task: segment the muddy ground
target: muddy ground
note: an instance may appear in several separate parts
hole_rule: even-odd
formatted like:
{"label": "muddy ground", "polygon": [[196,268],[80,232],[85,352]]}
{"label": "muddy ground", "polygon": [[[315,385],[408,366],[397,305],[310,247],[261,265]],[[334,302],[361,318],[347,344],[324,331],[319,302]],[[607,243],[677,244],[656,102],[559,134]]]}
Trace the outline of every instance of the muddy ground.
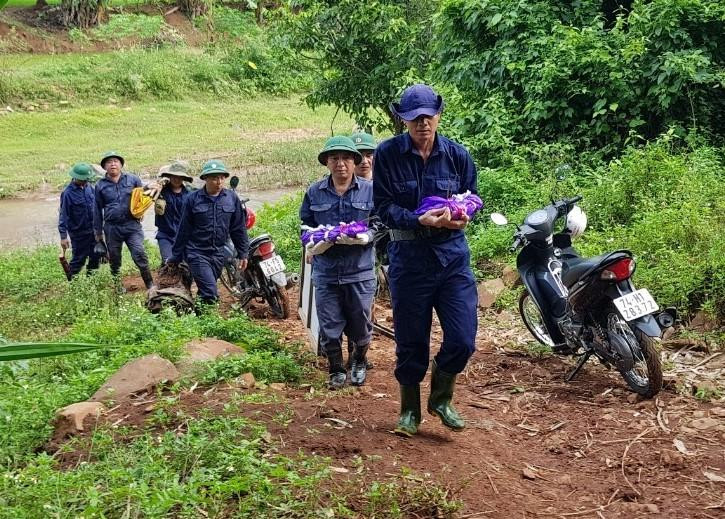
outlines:
{"label": "muddy ground", "polygon": [[[568,358],[530,355],[524,346],[529,339],[513,313],[482,312],[476,352],[459,380],[454,402],[468,422],[465,431],[456,434],[442,427],[438,420],[426,415],[417,436],[408,440],[392,434],[399,407],[397,385],[393,377],[394,342],[377,335],[369,356],[375,365],[365,386],[336,392],[317,391],[309,385],[290,387],[275,385],[257,390],[277,393],[278,404],[244,404],[243,413],[267,423],[275,450],[291,456],[299,452],[330,457],[338,477],[358,484],[398,476],[404,466],[445,486],[464,504],[457,518],[614,517],[725,518],[725,402],[706,402],[678,393],[672,383],[653,400],[641,401],[628,391],[618,375],[591,361],[571,384],[562,379],[573,363]],[[219,408],[235,394],[249,389],[226,383],[181,394],[180,403],[192,416],[203,407]],[[107,423],[142,426],[151,407],[125,404],[104,417]],[[305,341],[305,331],[296,317],[285,320],[265,320],[288,341]],[[85,459],[83,451],[62,454],[62,464],[72,466]],[[711,370],[722,369],[725,359],[703,353]],[[131,277],[124,284],[131,291],[140,289],[140,280]],[[272,418],[283,410],[290,418],[285,424]],[[230,311],[231,298],[224,294],[223,310]],[[263,317],[264,304],[250,312]],[[382,307],[377,313],[384,320],[389,311]],[[424,381],[422,393],[425,400],[429,380]],[[53,450],[63,442],[55,438]]]}

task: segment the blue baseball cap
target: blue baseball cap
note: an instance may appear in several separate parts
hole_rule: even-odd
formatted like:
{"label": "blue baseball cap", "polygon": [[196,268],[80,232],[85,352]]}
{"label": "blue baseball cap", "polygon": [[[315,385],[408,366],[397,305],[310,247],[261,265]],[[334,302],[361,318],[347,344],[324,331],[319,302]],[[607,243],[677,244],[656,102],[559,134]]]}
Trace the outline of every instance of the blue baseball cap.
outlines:
{"label": "blue baseball cap", "polygon": [[421,115],[426,115],[431,117],[443,111],[444,103],[442,97],[435,92],[432,88],[424,84],[416,84],[407,88],[401,96],[400,103],[391,103],[391,110],[400,118],[405,121],[412,121]]}

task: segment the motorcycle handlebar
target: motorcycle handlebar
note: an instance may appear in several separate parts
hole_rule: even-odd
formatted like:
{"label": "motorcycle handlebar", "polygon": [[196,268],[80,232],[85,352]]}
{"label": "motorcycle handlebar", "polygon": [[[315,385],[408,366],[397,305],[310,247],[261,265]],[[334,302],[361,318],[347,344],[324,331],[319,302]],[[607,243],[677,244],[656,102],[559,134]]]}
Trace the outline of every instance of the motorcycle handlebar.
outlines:
{"label": "motorcycle handlebar", "polygon": [[520,236],[517,236],[514,241],[512,245],[509,249],[510,252],[512,253],[516,251],[519,247],[521,243],[522,239]]}

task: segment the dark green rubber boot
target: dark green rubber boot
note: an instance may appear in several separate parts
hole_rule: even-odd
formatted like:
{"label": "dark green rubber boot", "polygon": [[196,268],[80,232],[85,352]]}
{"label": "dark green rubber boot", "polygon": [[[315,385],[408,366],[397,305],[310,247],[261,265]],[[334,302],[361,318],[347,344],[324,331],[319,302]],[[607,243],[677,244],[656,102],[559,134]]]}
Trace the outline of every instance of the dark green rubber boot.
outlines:
{"label": "dark green rubber boot", "polygon": [[463,430],[466,423],[451,404],[457,375],[444,372],[439,369],[434,360],[432,364],[431,381],[431,390],[427,405],[427,409],[430,414],[439,417],[443,425],[455,431],[459,431]]}
{"label": "dark green rubber boot", "polygon": [[407,437],[411,437],[417,433],[418,427],[421,422],[420,384],[413,385],[400,385],[400,416],[394,432],[398,435]]}

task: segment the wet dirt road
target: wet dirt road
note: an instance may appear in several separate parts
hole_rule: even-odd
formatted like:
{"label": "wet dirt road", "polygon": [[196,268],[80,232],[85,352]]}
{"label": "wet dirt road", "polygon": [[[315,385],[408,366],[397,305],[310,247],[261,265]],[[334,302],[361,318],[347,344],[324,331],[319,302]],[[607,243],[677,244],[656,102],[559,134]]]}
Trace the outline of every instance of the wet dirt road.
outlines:
{"label": "wet dirt road", "polygon": [[[57,227],[59,202],[59,194],[42,198],[0,200],[0,245],[3,249],[12,248],[34,248],[38,246],[59,242]],[[265,190],[244,192],[243,196],[251,200],[246,204],[257,212],[265,203],[274,203],[285,195],[296,192],[298,188],[279,188],[272,190]],[[145,215],[143,222],[145,238],[151,240],[155,239],[154,213],[150,209]]]}

